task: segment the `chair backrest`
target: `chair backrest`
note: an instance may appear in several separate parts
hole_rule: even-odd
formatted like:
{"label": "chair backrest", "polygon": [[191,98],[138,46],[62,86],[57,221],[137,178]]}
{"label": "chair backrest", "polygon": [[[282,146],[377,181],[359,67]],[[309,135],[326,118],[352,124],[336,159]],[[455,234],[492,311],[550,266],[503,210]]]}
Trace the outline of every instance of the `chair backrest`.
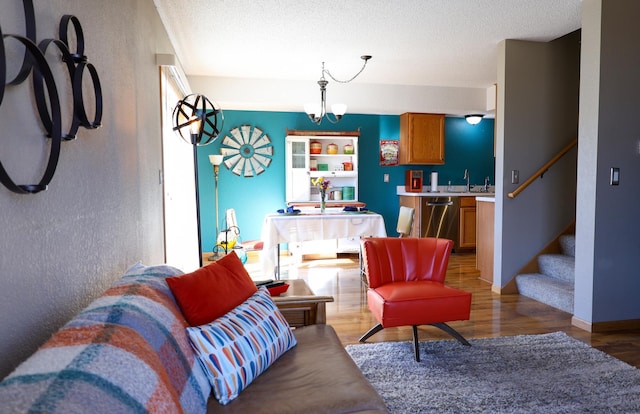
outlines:
{"label": "chair backrest", "polygon": [[396,231],[399,233],[399,237],[404,237],[410,234],[413,221],[414,212],[414,208],[404,206],[400,206],[398,219]]}
{"label": "chair backrest", "polygon": [[453,241],[447,239],[429,238],[363,238],[361,242],[363,261],[369,287],[374,289],[384,284],[390,283],[429,280],[444,283],[449,259],[453,246]]}

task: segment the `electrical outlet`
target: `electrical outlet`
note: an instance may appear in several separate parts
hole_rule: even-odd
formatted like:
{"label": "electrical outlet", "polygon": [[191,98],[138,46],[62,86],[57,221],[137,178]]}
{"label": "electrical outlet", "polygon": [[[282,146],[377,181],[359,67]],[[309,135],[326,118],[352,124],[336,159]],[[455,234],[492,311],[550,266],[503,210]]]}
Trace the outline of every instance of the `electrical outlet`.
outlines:
{"label": "electrical outlet", "polygon": [[519,182],[519,170],[512,170],[511,175],[511,183],[514,184],[518,184]]}
{"label": "electrical outlet", "polygon": [[387,173],[386,172],[383,176],[383,182],[388,183],[389,181],[389,174]]}

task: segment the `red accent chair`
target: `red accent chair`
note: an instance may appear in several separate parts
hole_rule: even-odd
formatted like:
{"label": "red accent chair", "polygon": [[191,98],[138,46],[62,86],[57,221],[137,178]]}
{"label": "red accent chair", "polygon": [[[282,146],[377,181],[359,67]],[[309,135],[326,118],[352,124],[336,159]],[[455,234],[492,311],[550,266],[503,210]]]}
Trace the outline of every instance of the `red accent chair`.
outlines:
{"label": "red accent chair", "polygon": [[452,240],[432,238],[367,238],[362,240],[363,259],[368,283],[367,298],[369,308],[379,323],[360,338],[360,342],[364,342],[370,337],[384,328],[403,326],[412,326],[416,361],[420,361],[417,325],[432,325],[448,333],[464,345],[470,345],[465,338],[446,323],[451,321],[466,320],[470,319],[471,293],[450,287],[444,284],[448,262],[453,246]]}

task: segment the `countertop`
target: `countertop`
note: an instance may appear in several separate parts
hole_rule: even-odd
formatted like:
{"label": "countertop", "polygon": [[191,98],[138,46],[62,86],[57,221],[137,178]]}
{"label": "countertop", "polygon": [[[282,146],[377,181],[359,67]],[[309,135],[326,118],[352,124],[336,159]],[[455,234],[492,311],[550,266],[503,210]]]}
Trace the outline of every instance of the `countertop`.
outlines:
{"label": "countertop", "polygon": [[423,192],[407,192],[404,186],[397,186],[397,195],[400,196],[429,197],[470,197],[495,198],[495,190],[493,186],[489,186],[489,192],[484,192],[474,191],[466,192],[464,186],[454,186],[452,191],[447,191],[447,186],[438,187],[438,192],[430,192],[430,187],[423,187]]}
{"label": "countertop", "polygon": [[495,203],[495,199],[494,195],[490,195],[492,196],[485,196],[479,197],[481,196],[476,197],[476,201],[485,202]]}

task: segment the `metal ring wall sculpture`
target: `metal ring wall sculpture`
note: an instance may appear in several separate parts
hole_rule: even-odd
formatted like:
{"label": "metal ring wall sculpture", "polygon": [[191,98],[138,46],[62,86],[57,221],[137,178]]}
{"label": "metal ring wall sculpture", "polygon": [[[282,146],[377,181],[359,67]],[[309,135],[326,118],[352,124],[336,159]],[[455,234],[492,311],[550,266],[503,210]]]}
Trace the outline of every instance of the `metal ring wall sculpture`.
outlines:
{"label": "metal ring wall sculpture", "polygon": [[[60,39],[44,39],[37,45],[35,15],[32,0],[23,0],[26,37],[13,34],[3,34],[0,27],[0,108],[2,104],[6,86],[15,86],[20,84],[32,75],[34,96],[39,117],[50,142],[49,158],[41,180],[36,184],[16,184],[10,176],[0,161],[0,182],[12,192],[20,194],[33,194],[46,190],[54,175],[59,158],[61,142],[75,139],[79,127],[94,129],[101,126],[102,112],[102,91],[97,71],[84,54],[84,36],[79,20],[73,15],[64,15],[60,21],[59,34]],[[50,45],[54,45],[67,69],[73,97],[73,112],[68,131],[62,134],[62,116],[58,92],[52,72],[46,57]],[[24,46],[25,52],[20,70],[14,79],[7,82],[7,68],[5,39],[16,40]],[[93,120],[89,120],[86,110],[83,94],[83,83],[85,68],[91,78],[94,91],[95,109]],[[74,31],[76,43],[76,52],[70,52],[68,35],[71,24]]]}

